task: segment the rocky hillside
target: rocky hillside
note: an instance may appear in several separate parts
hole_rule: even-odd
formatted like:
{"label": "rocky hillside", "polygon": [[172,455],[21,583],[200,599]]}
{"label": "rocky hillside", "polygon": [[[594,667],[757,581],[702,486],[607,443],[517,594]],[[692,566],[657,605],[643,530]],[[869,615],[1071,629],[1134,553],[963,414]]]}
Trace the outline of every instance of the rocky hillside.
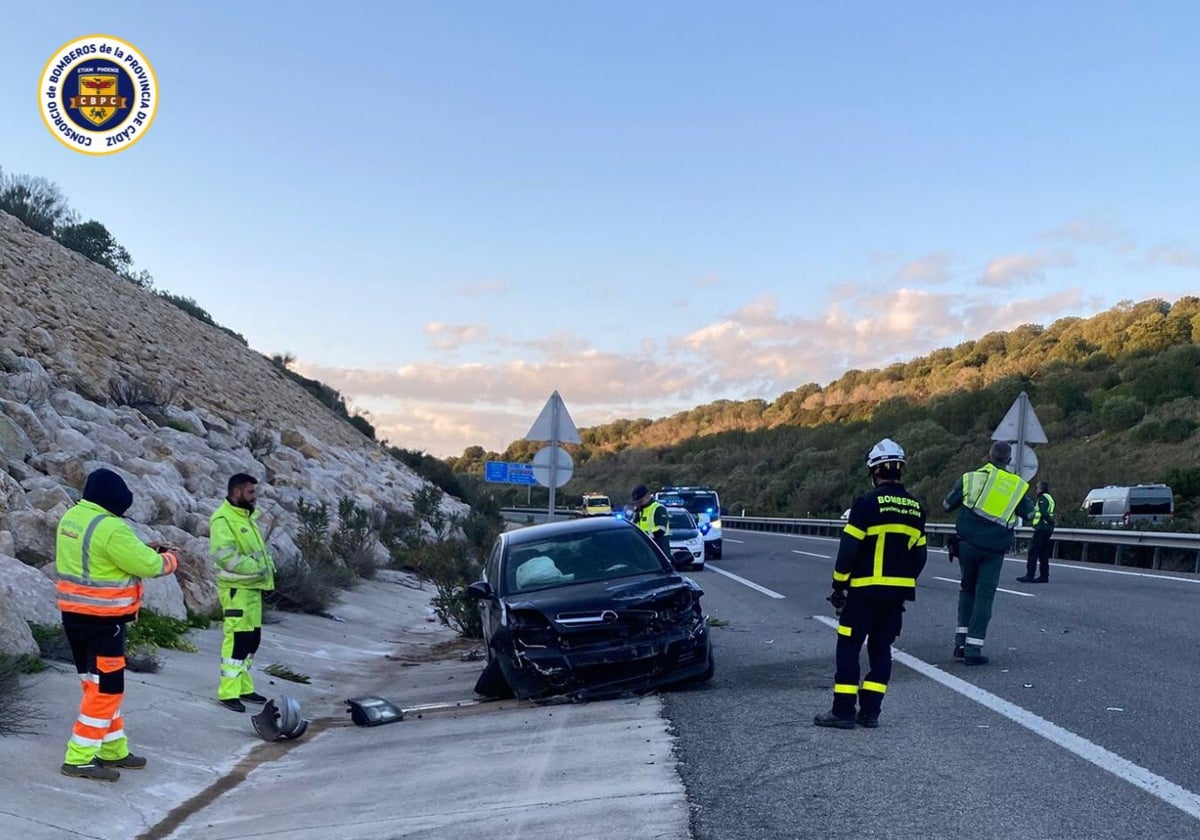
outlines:
{"label": "rocky hillside", "polygon": [[[79,497],[87,474],[103,465],[123,474],[136,499],[127,516],[139,534],[183,548],[180,574],[148,586],[149,606],[164,614],[209,613],[216,604],[216,594],[207,553],[207,517],[222,499],[229,474],[247,472],[259,478],[264,527],[279,563],[295,562],[298,501],[335,503],[347,495],[366,507],[388,506],[407,511],[423,480],[313,398],[263,357],[221,330],[198,321],[166,301],[32,231],[0,211],[0,488],[0,653],[36,653],[26,622],[58,623],[51,577],[56,522]],[[462,505],[448,499],[446,513],[461,513]],[[139,391],[152,393],[151,405],[136,400]]]}

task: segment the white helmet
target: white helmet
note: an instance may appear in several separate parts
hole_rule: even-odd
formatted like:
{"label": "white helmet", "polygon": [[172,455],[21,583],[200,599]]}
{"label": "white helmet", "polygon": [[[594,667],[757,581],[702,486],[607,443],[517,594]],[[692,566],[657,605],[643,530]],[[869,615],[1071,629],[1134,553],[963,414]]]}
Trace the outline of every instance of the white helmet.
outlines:
{"label": "white helmet", "polygon": [[904,451],[899,445],[889,438],[885,438],[872,447],[867,459],[867,465],[870,470],[887,462],[897,462],[902,465],[906,463]]}

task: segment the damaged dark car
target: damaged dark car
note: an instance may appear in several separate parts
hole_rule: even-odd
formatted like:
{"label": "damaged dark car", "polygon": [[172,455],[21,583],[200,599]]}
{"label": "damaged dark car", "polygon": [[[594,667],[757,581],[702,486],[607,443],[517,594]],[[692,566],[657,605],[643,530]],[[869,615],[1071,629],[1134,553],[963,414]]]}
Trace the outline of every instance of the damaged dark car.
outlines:
{"label": "damaged dark car", "polygon": [[715,665],[707,624],[700,602],[703,591],[694,581],[678,573],[656,545],[631,523],[616,518],[598,517],[529,527],[501,534],[493,547],[483,569],[483,579],[468,587],[481,610],[488,662],[474,689],[483,697],[537,699],[559,696],[585,699],[630,691],[637,692],[676,683],[709,680]]}

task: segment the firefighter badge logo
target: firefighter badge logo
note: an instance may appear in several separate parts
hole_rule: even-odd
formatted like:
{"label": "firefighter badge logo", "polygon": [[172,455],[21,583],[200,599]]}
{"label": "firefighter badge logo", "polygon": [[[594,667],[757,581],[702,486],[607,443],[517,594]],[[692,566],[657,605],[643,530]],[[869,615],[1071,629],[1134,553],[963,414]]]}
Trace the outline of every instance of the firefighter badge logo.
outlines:
{"label": "firefighter badge logo", "polygon": [[158,105],[158,88],[153,68],[142,53],[126,41],[109,35],[88,35],[64,44],[51,57],[43,70],[39,84],[38,103],[43,120],[53,136],[69,148],[82,153],[96,155],[110,154],[131,147],[143,137],[153,121]]}

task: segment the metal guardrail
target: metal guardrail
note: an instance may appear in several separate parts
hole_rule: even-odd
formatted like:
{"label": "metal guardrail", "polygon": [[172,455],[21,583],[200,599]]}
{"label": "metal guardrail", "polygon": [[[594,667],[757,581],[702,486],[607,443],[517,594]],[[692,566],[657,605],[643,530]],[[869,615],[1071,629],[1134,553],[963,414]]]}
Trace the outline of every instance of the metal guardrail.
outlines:
{"label": "metal guardrail", "polygon": [[[1055,528],[1051,545],[1051,559],[1102,563],[1135,568],[1200,573],[1200,534],[1112,529]],[[722,515],[722,528],[729,530],[745,530],[830,537],[838,537],[846,524],[843,520],[801,519],[754,517]],[[950,523],[928,523],[926,529],[931,545],[944,547],[946,537],[954,533],[955,527]],[[527,521],[527,517],[536,517],[543,522],[548,508],[528,508],[514,507],[500,509],[504,516],[515,521]],[[1032,535],[1032,527],[1016,528],[1019,551]],[[555,519],[573,518],[579,513],[569,508],[556,508]]]}
{"label": "metal guardrail", "polygon": [[[1200,572],[1200,534],[1117,530],[1055,528],[1052,540],[1052,559],[1103,563],[1161,570]],[[842,520],[794,519],[732,516],[724,515],[722,519],[723,528],[832,537],[839,536],[846,523]],[[926,530],[932,544],[939,546],[945,545],[945,538],[956,531],[951,523],[927,523]],[[1032,534],[1032,527],[1016,528],[1017,541],[1028,540]]]}

